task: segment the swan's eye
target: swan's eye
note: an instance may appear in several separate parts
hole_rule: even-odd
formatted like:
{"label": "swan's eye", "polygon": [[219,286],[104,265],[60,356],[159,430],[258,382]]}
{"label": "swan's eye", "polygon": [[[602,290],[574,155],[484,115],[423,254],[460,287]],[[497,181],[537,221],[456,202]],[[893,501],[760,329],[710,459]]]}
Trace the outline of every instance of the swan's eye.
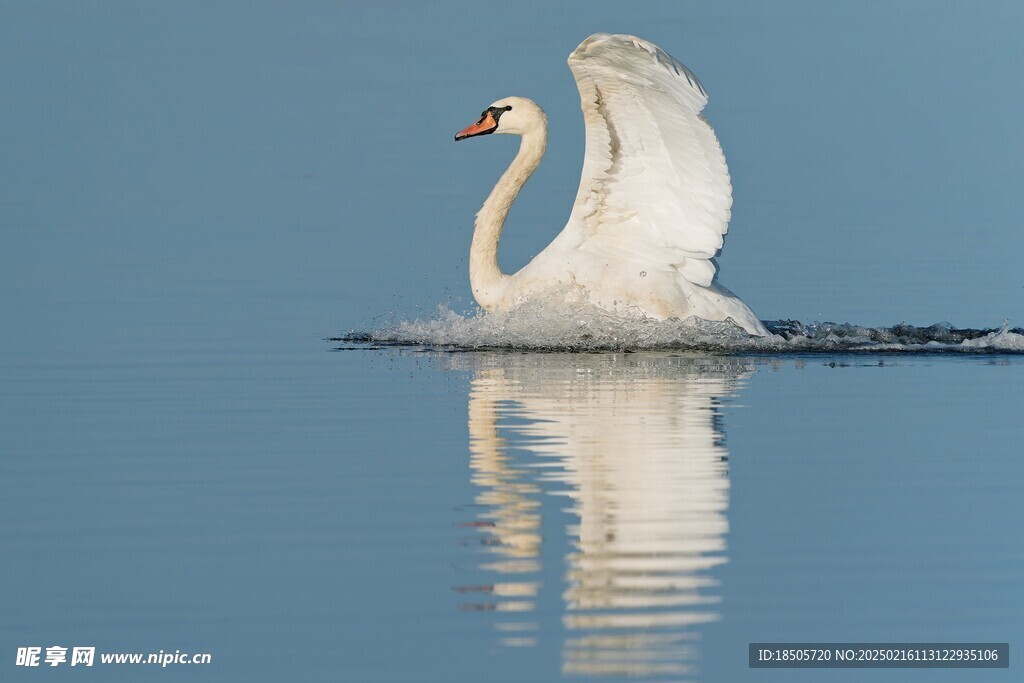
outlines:
{"label": "swan's eye", "polygon": [[504,109],[506,110],[504,111],[510,111],[512,110],[512,106],[511,105],[507,105]]}

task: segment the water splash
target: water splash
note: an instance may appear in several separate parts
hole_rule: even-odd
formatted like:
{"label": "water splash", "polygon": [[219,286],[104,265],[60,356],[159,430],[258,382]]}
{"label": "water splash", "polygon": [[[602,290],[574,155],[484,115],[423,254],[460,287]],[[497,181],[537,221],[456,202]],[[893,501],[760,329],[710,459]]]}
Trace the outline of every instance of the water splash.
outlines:
{"label": "water splash", "polygon": [[943,322],[922,328],[904,323],[890,327],[870,327],[834,322],[804,323],[794,320],[763,321],[772,337],[752,337],[733,321],[713,322],[695,318],[658,321],[626,311],[609,311],[584,304],[552,306],[540,301],[528,303],[508,312],[461,315],[442,305],[430,318],[403,321],[371,331],[356,331],[330,340],[364,348],[368,345],[444,348],[454,350],[616,351],[653,350],[688,350],[719,353],[865,352],[910,353],[1024,353],[1024,328],[1011,328],[1006,320],[1000,328],[983,329],[957,328]]}

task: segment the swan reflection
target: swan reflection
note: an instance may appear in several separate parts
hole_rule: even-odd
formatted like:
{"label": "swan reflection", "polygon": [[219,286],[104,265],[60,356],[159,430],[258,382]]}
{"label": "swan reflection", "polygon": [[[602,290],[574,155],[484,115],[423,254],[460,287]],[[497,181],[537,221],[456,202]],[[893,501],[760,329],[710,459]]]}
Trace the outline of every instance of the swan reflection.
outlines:
{"label": "swan reflection", "polygon": [[[715,569],[726,561],[728,462],[720,406],[753,371],[753,365],[738,359],[677,357],[653,355],[506,355],[456,356],[455,365],[473,370],[468,410],[472,481],[478,489],[473,506],[463,509],[470,544],[483,550],[476,569],[487,577],[478,583],[456,586],[462,609],[498,611],[499,642],[506,646],[531,646],[541,637],[539,621],[531,617],[543,596],[558,595],[566,633],[561,667],[566,675],[693,676],[701,625],[718,619]],[[562,560],[544,556],[543,516],[566,515],[567,547],[563,585],[550,586],[550,568]],[[565,539],[547,538],[549,545],[564,548]],[[541,579],[546,562],[549,566],[547,586]]]}

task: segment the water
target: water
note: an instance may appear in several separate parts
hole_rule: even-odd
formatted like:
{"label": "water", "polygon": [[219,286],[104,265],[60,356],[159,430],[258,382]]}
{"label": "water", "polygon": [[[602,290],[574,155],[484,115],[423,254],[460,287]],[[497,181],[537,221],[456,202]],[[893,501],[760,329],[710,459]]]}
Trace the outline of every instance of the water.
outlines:
{"label": "water", "polygon": [[[747,643],[760,640],[1010,641],[1011,669],[984,673],[986,680],[1016,680],[1024,625],[1022,403],[1021,167],[1020,4],[901,3],[890,8],[812,3],[623,3],[507,4],[277,3],[0,2],[0,78],[4,91],[0,200],[0,680],[71,678],[82,681],[477,680],[979,680],[972,672],[783,673],[747,669]],[[591,311],[532,310],[512,319],[471,317],[466,260],[472,216],[513,151],[513,140],[450,141],[488,102],[512,93],[544,104],[552,127],[548,156],[514,208],[500,257],[507,271],[526,263],[563,225],[578,181],[583,129],[565,55],[590,32],[629,31],[653,40],[692,67],[712,94],[708,112],[729,158],[737,200],[720,272],[778,336],[753,343],[726,324],[631,324]],[[95,646],[99,652],[209,652],[210,666],[16,667],[17,647]]]}
{"label": "water", "polygon": [[402,321],[376,330],[351,332],[332,341],[357,344],[337,349],[396,346],[424,346],[464,350],[504,349],[542,351],[580,351],[693,350],[724,353],[758,352],[787,353],[801,352],[980,353],[1024,353],[1024,328],[1010,329],[1008,320],[998,329],[959,329],[945,322],[921,328],[904,323],[890,327],[874,327],[826,322],[805,324],[795,320],[763,321],[770,334],[762,337],[752,336],[733,320],[709,321],[697,318],[657,320],[625,311],[609,311],[584,303],[566,304],[557,291],[509,310],[488,314],[481,311],[461,316],[442,304],[430,318]]}
{"label": "water", "polygon": [[[858,355],[716,356],[675,352],[601,353],[443,352],[406,349],[329,352],[326,344],[288,350],[136,355],[130,364],[115,357],[37,362],[6,375],[2,397],[8,422],[3,469],[4,616],[0,635],[7,650],[29,644],[95,645],[104,651],[182,650],[214,653],[215,666],[176,670],[179,678],[277,680],[291,676],[392,680],[412,675],[430,680],[619,679],[628,674],[643,680],[791,680],[793,673],[746,670],[746,642],[768,639],[1019,641],[1024,610],[1020,491],[1024,481],[1019,417],[1024,363],[1019,355]],[[109,667],[79,674],[83,680],[139,680],[139,672]],[[923,672],[900,672],[901,680],[927,680]],[[1012,670],[985,673],[997,680],[1012,680]],[[840,679],[836,672],[817,672],[814,680]]]}

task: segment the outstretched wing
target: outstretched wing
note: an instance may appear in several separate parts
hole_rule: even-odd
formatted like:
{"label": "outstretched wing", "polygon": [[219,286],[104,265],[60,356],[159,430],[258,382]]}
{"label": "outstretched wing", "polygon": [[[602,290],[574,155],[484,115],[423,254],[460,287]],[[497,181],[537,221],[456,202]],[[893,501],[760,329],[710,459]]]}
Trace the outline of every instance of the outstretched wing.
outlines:
{"label": "outstretched wing", "polygon": [[706,286],[712,282],[716,265],[710,260],[722,246],[730,218],[731,186],[727,165],[714,131],[700,114],[709,97],[694,74],[660,48],[630,35],[595,34],[584,41],[567,59],[580,91],[586,127],[586,149],[581,183],[567,230],[577,231],[578,248],[643,264],[648,268],[677,269],[688,281]]}

